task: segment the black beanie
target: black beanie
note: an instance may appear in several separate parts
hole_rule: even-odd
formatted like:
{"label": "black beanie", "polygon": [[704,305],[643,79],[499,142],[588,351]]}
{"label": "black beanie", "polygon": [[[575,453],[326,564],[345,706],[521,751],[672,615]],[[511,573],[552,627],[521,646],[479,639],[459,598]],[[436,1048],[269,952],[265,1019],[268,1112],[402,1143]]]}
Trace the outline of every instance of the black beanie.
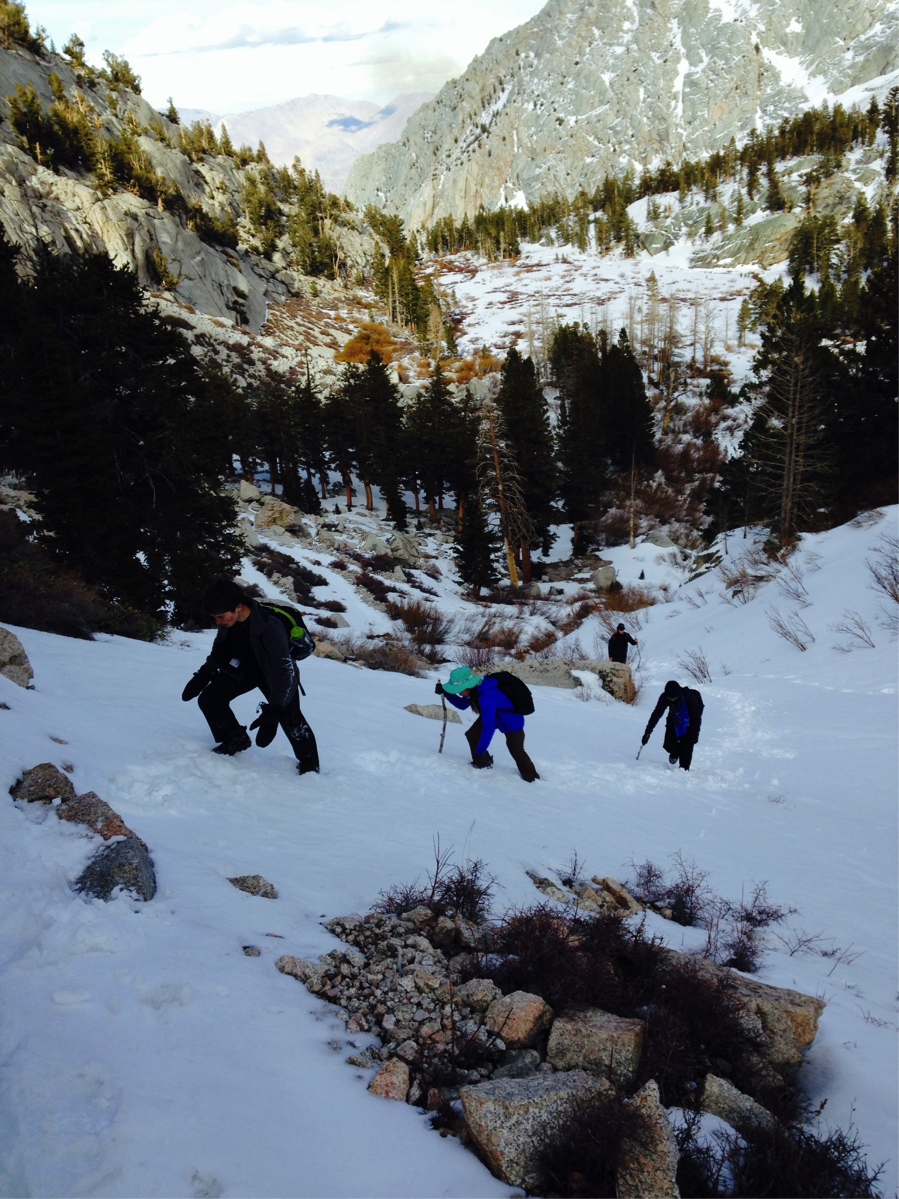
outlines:
{"label": "black beanie", "polygon": [[682,687],[675,681],[671,680],[666,683],[664,689],[664,693],[668,699],[680,698],[682,694]]}
{"label": "black beanie", "polygon": [[625,626],[623,623],[619,623],[617,627],[617,631],[623,631],[625,630]]}

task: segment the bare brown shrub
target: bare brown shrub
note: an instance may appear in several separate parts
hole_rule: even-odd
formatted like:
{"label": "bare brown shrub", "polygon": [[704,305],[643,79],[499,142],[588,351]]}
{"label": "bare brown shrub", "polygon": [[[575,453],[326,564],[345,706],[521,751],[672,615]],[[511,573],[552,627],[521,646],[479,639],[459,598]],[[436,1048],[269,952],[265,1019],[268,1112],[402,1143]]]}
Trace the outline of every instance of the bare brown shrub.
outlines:
{"label": "bare brown shrub", "polygon": [[605,598],[605,608],[609,611],[629,613],[652,606],[658,601],[646,590],[634,585],[630,586],[622,586],[620,590],[610,591]]}
{"label": "bare brown shrub", "polygon": [[391,619],[401,621],[417,651],[434,661],[435,647],[447,641],[452,632],[453,622],[436,607],[423,601],[399,599],[386,601],[386,613]]}

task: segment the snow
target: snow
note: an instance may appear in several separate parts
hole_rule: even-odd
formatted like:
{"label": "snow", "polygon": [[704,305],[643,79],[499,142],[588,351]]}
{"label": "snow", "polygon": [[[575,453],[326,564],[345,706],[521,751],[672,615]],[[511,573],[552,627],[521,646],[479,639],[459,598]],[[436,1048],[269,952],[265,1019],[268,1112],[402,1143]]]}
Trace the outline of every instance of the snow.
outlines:
{"label": "snow", "polygon": [[[767,613],[797,607],[774,578],[744,604],[723,602],[715,571],[688,583],[669,551],[648,545],[604,551],[626,580],[644,569],[647,587],[668,586],[671,599],[639,613],[642,690],[636,709],[564,690],[536,689],[537,713],[527,721],[527,746],[543,778],[528,787],[500,746],[492,772],[470,771],[460,730],[449,729],[444,753],[438,756],[439,726],[402,711],[405,704],[431,702],[435,677],[416,679],[313,658],[303,664],[304,708],[319,741],[323,773],[299,779],[283,734],[269,747],[226,760],[210,754],[211,739],[195,703],[181,704],[179,691],[209,650],[212,633],[178,633],[157,646],[107,636],[89,643],[16,628],[36,672],[33,692],[0,678],[0,783],[8,788],[24,769],[46,760],[70,767],[78,794],[94,789],[149,844],[160,888],[148,905],[122,894],[106,904],[74,895],[69,886],[97,845],[42,806],[0,805],[0,1001],[5,1015],[0,1031],[0,1196],[496,1196],[511,1193],[455,1140],[435,1135],[422,1112],[368,1095],[366,1075],[343,1060],[368,1038],[348,1037],[334,1010],[274,968],[282,952],[311,958],[335,944],[321,921],[370,907],[382,888],[421,876],[432,862],[433,841],[486,861],[499,882],[497,909],[538,899],[524,871],[563,868],[575,848],[590,872],[627,876],[630,861],[693,858],[718,892],[731,898],[765,879],[772,902],[800,909],[768,942],[761,979],[822,996],[828,1003],[801,1077],[810,1098],[833,1124],[856,1123],[873,1164],[888,1157],[883,1193],[896,1190],[897,652],[865,565],[898,518],[895,507],[874,519],[804,538],[795,558],[809,601],[800,613],[816,638],[804,654],[774,634]],[[659,732],[635,761],[644,724],[666,678],[690,682],[677,658],[700,648],[710,663],[703,732],[690,774],[668,768]],[[877,647],[835,652],[845,637],[831,629],[849,609],[867,620]],[[260,872],[279,890],[274,902],[238,892],[226,879]],[[649,929],[676,947],[700,948],[703,936],[650,916]],[[794,950],[802,929],[833,955]],[[595,618],[577,632],[587,646],[602,632]],[[257,696],[235,701],[240,720],[249,722]],[[362,605],[347,614],[351,622],[382,618]],[[754,543],[731,536],[729,561]]]}

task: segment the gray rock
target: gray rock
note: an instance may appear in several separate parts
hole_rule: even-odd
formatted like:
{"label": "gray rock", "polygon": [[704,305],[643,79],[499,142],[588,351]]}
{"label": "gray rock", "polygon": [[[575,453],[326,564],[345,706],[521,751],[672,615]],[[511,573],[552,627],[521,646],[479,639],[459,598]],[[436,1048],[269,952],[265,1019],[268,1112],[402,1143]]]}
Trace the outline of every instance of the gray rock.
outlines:
{"label": "gray rock", "polygon": [[760,1130],[769,1130],[777,1126],[777,1120],[771,1113],[755,1100],[740,1091],[725,1079],[710,1074],[706,1076],[701,1105],[701,1110],[717,1116],[725,1121],[741,1135],[749,1135]]}
{"label": "gray rock", "polygon": [[364,538],[362,542],[361,548],[364,553],[375,555],[390,555],[391,551],[387,543],[373,533],[369,533]]}
{"label": "gray rock", "polygon": [[581,1099],[608,1090],[607,1082],[580,1071],[563,1074],[537,1074],[521,1079],[503,1079],[461,1088],[460,1096],[468,1130],[492,1172],[510,1185],[532,1190],[540,1186],[539,1155],[553,1128]]}
{"label": "gray rock", "polygon": [[530,1077],[536,1073],[541,1063],[539,1053],[532,1049],[524,1049],[520,1050],[508,1050],[503,1056],[502,1062],[493,1072],[492,1079],[497,1080],[504,1079],[520,1079]]}
{"label": "gray rock", "polygon": [[597,590],[609,590],[617,580],[617,572],[613,566],[602,566],[592,573],[592,581]]}
{"label": "gray rock", "polygon": [[109,842],[98,852],[73,885],[75,890],[107,901],[115,889],[120,886],[137,894],[139,898],[149,902],[156,893],[156,881],[153,863],[145,844],[134,836]]}
{"label": "gray rock", "polygon": [[243,952],[245,956],[252,957],[257,957],[261,956],[261,952],[259,948],[251,945],[243,946]]}
{"label": "gray rock", "polygon": [[547,1060],[558,1070],[581,1069],[601,1076],[626,1088],[632,1086],[636,1077],[645,1034],[645,1024],[642,1020],[621,1018],[596,1008],[589,1008],[582,1011],[563,1013],[556,1016],[551,1029],[547,1049]]}
{"label": "gray rock", "polygon": [[[405,705],[404,710],[429,719],[442,721],[444,717],[443,705],[435,704],[422,705],[418,704]],[[447,707],[446,712],[447,723],[462,724],[462,720],[458,712],[453,707]]]}
{"label": "gray rock", "polygon": [[660,530],[653,530],[644,536],[642,543],[664,548],[677,548],[669,536]]}
{"label": "gray rock", "polygon": [[27,688],[33,679],[34,673],[24,648],[17,636],[7,629],[0,627],[0,674],[21,687]]}
{"label": "gray rock", "polygon": [[51,803],[53,799],[68,800],[75,798],[75,789],[70,779],[51,763],[43,763],[25,771],[23,775],[10,789],[10,794],[14,799],[35,802]]}
{"label": "gray rock", "polygon": [[504,662],[497,668],[508,672],[523,680],[529,686],[547,686],[568,689],[575,689],[579,684],[572,675],[569,664],[559,659],[535,659],[522,662],[515,661]]}
{"label": "gray rock", "polygon": [[244,502],[248,503],[261,500],[262,496],[260,490],[253,484],[247,480],[241,479],[239,486],[239,499]]}
{"label": "gray rock", "polygon": [[342,662],[346,662],[346,656],[343,652],[327,641],[323,639],[316,639],[316,644],[313,656]]}
{"label": "gray rock", "polygon": [[400,532],[393,532],[387,536],[388,552],[399,561],[401,565],[414,568],[420,564],[421,552],[415,538],[409,534]]}
{"label": "gray rock", "polygon": [[282,973],[295,978],[306,985],[311,981],[320,982],[323,972],[321,965],[290,955],[282,955],[276,962],[276,968]]}
{"label": "gray rock", "polygon": [[244,892],[252,895],[270,899],[277,899],[277,893],[274,886],[259,874],[246,876],[239,876],[227,879],[233,886]]}
{"label": "gray rock", "polygon": [[578,660],[568,663],[570,669],[591,672],[597,676],[604,691],[620,702],[631,703],[635,695],[635,688],[631,668],[625,664],[602,660]]}
{"label": "gray rock", "polygon": [[[339,629],[345,629],[351,627],[349,622],[341,613],[327,613],[327,618],[331,623],[330,625],[324,627],[335,627]],[[317,619],[314,615],[312,619]]]}

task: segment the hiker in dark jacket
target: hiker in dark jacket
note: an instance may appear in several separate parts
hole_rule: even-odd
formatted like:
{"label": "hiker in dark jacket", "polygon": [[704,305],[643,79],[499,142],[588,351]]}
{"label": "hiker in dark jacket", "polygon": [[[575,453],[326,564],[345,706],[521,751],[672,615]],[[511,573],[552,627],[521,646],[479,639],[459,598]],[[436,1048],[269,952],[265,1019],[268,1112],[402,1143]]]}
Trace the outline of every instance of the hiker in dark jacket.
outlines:
{"label": "hiker in dark jacket", "polygon": [[637,645],[638,641],[626,632],[624,623],[619,623],[616,631],[609,639],[608,643],[609,657],[611,661],[626,664],[629,645]]}
{"label": "hiker in dark jacket", "polygon": [[260,714],[250,727],[258,730],[256,744],[263,748],[272,742],[280,725],[290,742],[297,760],[299,774],[320,771],[315,737],[300,708],[297,670],[290,653],[288,634],[280,620],[263,609],[235,583],[229,580],[221,580],[208,587],[203,604],[219,626],[210,656],[185,687],[182,697],[185,702],[196,697],[217,743],[212,752],[230,756],[248,749],[251,743],[246,726],[240,725],[229,704],[237,697],[258,688],[265,698]]}
{"label": "hiker in dark jacket", "polygon": [[699,691],[688,687],[682,687],[675,681],[668,681],[651,715],[642,739],[642,746],[647,745],[652,732],[663,713],[667,711],[663,748],[668,752],[670,764],[678,763],[682,769],[689,770],[695,745],[699,739],[704,705]]}
{"label": "hiker in dark jacket", "polygon": [[465,733],[472,755],[472,765],[479,769],[492,767],[493,759],[487,750],[497,729],[504,734],[509,752],[513,758],[523,779],[531,783],[540,777],[531,759],[524,749],[524,716],[515,712],[510,700],[500,689],[496,679],[475,674],[467,667],[459,667],[451,672],[448,683],[436,685],[435,692],[449,700],[452,705],[460,710],[472,709],[477,715],[477,719]]}

